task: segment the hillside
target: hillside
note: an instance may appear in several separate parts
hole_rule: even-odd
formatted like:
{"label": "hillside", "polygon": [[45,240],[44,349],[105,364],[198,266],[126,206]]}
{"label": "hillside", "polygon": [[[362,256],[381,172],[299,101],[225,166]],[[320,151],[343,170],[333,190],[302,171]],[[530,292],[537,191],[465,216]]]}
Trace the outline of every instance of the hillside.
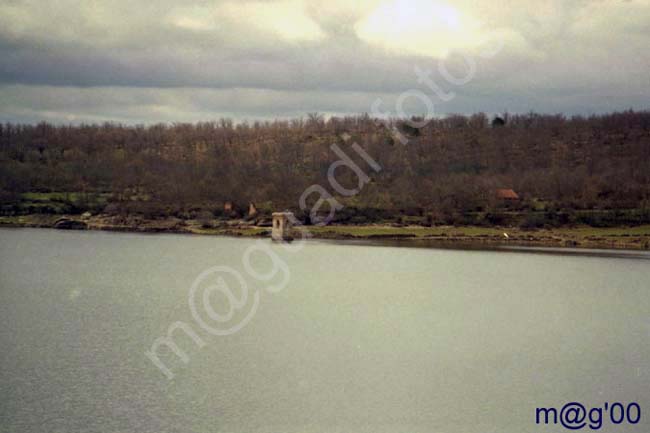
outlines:
{"label": "hillside", "polygon": [[[256,203],[261,215],[283,208],[293,209],[304,220],[307,215],[299,210],[299,198],[308,187],[317,183],[331,192],[344,207],[336,213],[335,222],[361,224],[386,221],[421,224],[553,226],[576,223],[604,226],[650,223],[650,112],[625,112],[598,116],[566,118],[560,115],[510,115],[503,126],[493,126],[486,115],[456,116],[429,121],[423,128],[412,127],[409,121],[393,120],[391,124],[409,141],[404,146],[388,125],[365,116],[324,119],[316,114],[299,120],[234,124],[227,120],[211,123],[139,126],[111,124],[72,126],[4,124],[0,128],[0,211],[1,215],[101,213],[113,215],[139,215],[150,218],[173,216],[180,219],[230,217],[224,214],[224,202],[232,201],[244,217],[250,201]],[[334,143],[348,155],[371,177],[358,194],[346,198],[332,190],[327,175],[329,167],[339,158],[331,148]],[[345,167],[336,169],[336,180],[346,188],[353,189],[359,184],[355,173]],[[351,147],[356,142],[381,166],[381,171],[374,171]],[[503,188],[515,190],[521,200],[504,202],[494,192]],[[319,196],[314,193],[307,201],[312,204]]]}

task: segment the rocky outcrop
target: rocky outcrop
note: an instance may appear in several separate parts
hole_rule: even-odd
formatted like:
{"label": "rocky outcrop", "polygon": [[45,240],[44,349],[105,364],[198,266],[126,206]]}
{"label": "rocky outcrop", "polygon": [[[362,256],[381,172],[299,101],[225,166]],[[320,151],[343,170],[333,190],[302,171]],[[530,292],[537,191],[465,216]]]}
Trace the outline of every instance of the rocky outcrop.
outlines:
{"label": "rocky outcrop", "polygon": [[60,218],[55,222],[53,227],[56,229],[75,230],[85,230],[88,228],[86,223],[83,221],[75,220],[67,218]]}

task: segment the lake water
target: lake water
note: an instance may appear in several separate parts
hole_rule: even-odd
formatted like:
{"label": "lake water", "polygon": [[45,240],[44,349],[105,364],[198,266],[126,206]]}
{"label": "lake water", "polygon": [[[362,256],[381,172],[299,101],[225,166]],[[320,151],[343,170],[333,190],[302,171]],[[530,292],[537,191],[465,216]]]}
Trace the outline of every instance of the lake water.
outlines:
{"label": "lake water", "polygon": [[[650,432],[650,255],[550,254],[525,251],[468,251],[308,242],[299,253],[267,241],[214,237],[53,231],[42,229],[0,229],[0,432],[300,432],[507,433],[568,431],[535,424],[535,408],[577,401],[588,407],[617,402],[637,402],[643,411],[640,424],[612,426],[606,418],[600,431]],[[160,347],[159,358],[174,376],[171,381],[144,353],[179,320],[205,345],[200,347],[179,328],[172,335],[188,359],[186,364],[166,347]],[[197,282],[198,317],[214,331],[230,330],[230,323],[246,324],[237,332],[218,337],[203,329],[189,308],[189,290]],[[248,298],[228,322],[221,322],[242,293],[234,275],[240,275],[248,287]],[[196,278],[214,266],[221,266],[221,284],[215,272]],[[282,269],[267,282],[260,278],[272,269]],[[225,297],[224,284],[232,290],[234,298]],[[250,258],[250,270],[242,264],[242,257]],[[278,256],[272,261],[265,247]],[[264,289],[273,284],[276,294]]]}

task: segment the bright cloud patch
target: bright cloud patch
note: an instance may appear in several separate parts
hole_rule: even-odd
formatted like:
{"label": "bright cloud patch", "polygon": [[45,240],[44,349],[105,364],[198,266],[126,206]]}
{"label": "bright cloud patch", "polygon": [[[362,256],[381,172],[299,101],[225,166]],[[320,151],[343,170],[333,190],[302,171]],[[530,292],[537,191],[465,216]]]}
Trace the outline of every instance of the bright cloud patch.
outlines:
{"label": "bright cloud patch", "polygon": [[316,41],[322,39],[325,35],[316,22],[307,15],[301,2],[294,0],[285,0],[277,2],[228,2],[214,6],[180,8],[173,11],[170,17],[172,23],[177,27],[197,31],[208,31],[217,29],[222,26],[224,22],[235,24],[243,34],[251,30],[273,35],[287,41]]}
{"label": "bright cloud patch", "polygon": [[263,2],[255,2],[239,4],[231,3],[224,8],[226,13],[233,17],[243,21],[248,21],[258,28],[274,33],[287,40],[296,41],[304,40],[309,41],[318,40],[324,37],[324,34],[316,22],[307,15],[306,15],[301,2],[292,0],[273,3]]}
{"label": "bright cloud patch", "polygon": [[488,42],[485,35],[481,34],[479,22],[459,9],[441,1],[421,0],[390,0],[380,4],[377,8],[356,24],[355,29],[358,36],[368,42],[381,45],[391,50],[413,54],[436,57],[444,57],[451,51],[458,49],[474,48]]}

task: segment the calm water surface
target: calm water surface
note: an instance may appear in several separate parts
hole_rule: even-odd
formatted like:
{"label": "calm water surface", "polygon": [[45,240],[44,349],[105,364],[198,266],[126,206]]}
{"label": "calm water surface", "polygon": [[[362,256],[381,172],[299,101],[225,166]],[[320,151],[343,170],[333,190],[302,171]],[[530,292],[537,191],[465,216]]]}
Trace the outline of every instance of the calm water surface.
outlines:
{"label": "calm water surface", "polygon": [[[571,400],[597,406],[607,402],[639,402],[643,412],[642,422],[634,427],[604,425],[600,431],[650,432],[650,256],[559,255],[524,252],[465,251],[346,245],[310,242],[297,254],[263,240],[287,265],[290,280],[279,294],[256,290],[267,285],[248,275],[241,260],[256,240],[170,235],[147,235],[20,229],[0,229],[0,432],[298,432],[511,433],[563,431],[558,428],[535,426],[536,406],[559,406]],[[200,327],[190,312],[187,293],[199,274],[217,264],[239,271],[250,287],[249,302],[260,292],[259,307],[248,325],[232,336],[212,336]],[[206,343],[201,349],[179,331],[174,339],[189,357],[187,365],[163,349],[160,357],[176,375],[170,382],[144,354],[175,321],[185,322]],[[273,263],[259,251],[250,258],[253,269],[267,274]],[[215,292],[208,299],[218,314],[226,313],[227,298]],[[283,280],[279,274],[270,283]]]}

